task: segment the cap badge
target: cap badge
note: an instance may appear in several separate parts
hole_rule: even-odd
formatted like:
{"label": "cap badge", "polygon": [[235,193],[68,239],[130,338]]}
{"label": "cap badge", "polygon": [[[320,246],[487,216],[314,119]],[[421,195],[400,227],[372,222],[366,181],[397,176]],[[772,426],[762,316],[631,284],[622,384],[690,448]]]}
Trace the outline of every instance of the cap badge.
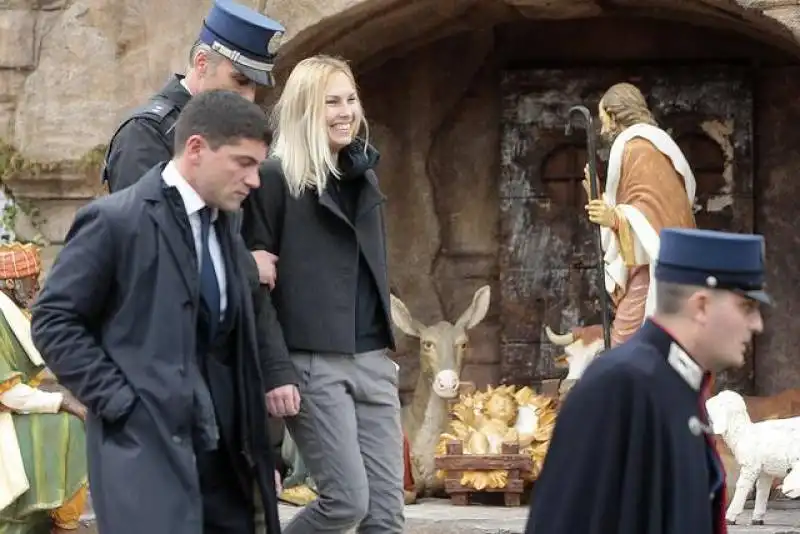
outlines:
{"label": "cap badge", "polygon": [[270,55],[275,55],[283,42],[284,33],[280,31],[276,31],[273,35],[268,42],[267,46],[267,50]]}

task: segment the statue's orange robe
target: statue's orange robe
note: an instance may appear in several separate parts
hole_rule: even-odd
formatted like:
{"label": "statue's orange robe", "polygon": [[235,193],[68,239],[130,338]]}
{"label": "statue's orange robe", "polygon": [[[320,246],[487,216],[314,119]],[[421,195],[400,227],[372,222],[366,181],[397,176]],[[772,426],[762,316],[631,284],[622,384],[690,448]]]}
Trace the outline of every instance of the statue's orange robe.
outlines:
{"label": "statue's orange robe", "polygon": [[[664,227],[696,228],[692,207],[687,196],[683,177],[674,169],[670,159],[646,139],[635,137],[626,143],[623,152],[616,199],[617,205],[624,204],[634,207],[644,216],[658,235]],[[650,281],[649,265],[636,264],[633,251],[633,231],[620,209],[616,209],[618,228],[615,233],[620,245],[619,250],[628,269],[628,280],[625,288],[617,287],[612,296],[616,309],[616,315],[612,325],[611,338],[612,346],[618,345],[632,336],[642,326]]]}

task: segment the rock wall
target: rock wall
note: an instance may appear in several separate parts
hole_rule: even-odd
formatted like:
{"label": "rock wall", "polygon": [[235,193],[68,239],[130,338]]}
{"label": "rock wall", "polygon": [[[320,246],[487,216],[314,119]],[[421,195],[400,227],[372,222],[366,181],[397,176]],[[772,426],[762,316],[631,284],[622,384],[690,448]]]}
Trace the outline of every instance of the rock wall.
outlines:
{"label": "rock wall", "polygon": [[122,113],[159,85],[171,70],[182,68],[191,36],[209,5],[209,1],[178,0],[171,2],[148,0],[129,2],[106,0],[79,0],[67,1],[18,0],[0,4],[0,62],[4,108],[2,136],[27,157],[39,161],[77,160],[95,145],[104,144]]}
{"label": "rock wall", "polygon": [[798,287],[798,274],[800,270],[800,214],[794,211],[800,191],[797,177],[800,163],[800,130],[797,126],[800,119],[800,102],[797,97],[800,86],[800,67],[764,69],[757,86],[757,131],[761,133],[757,138],[757,150],[761,160],[754,179],[759,186],[756,213],[756,230],[766,236],[766,257],[768,289],[776,300],[774,307],[765,309],[765,331],[756,344],[757,357],[755,361],[754,376],[756,388],[759,394],[774,394],[788,388],[795,388],[800,381],[800,367],[797,355],[798,339],[797,334],[800,330],[800,291]]}
{"label": "rock wall", "polygon": [[[75,210],[100,190],[99,167],[103,146],[124,114],[163,84],[172,71],[182,71],[187,60],[188,49],[212,0],[175,0],[168,2],[157,0],[1,0],[0,5],[0,144],[0,175],[3,181],[25,205],[35,200],[37,211],[18,222],[25,238],[39,232],[48,241],[56,244],[61,241]],[[44,254],[51,259],[54,250],[47,250]],[[15,165],[7,164],[13,157]]]}

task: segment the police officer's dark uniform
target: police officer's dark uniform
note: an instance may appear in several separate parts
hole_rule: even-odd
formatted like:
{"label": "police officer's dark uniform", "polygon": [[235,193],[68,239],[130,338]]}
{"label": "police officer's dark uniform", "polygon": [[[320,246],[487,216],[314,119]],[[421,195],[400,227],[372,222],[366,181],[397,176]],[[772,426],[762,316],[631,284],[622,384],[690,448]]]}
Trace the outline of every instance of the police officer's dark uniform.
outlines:
{"label": "police officer's dark uniform", "polygon": [[[725,534],[725,472],[713,443],[705,407],[711,378],[654,319],[648,319],[630,340],[600,355],[587,369],[562,405],[541,475],[535,484],[527,530],[527,534]],[[660,235],[660,251],[655,273],[656,280],[694,286],[705,286],[734,291],[767,304],[770,299],[764,291],[764,242],[762,236],[682,229],[663,229]]]}
{"label": "police officer's dark uniform", "polygon": [[[137,109],[122,122],[113,136],[106,153],[102,180],[108,182],[109,191],[113,193],[133,184],[157,163],[170,160],[174,151],[173,142],[174,138],[173,129],[178,115],[192,96],[180,81],[185,77],[177,74],[143,106]],[[198,40],[205,43],[218,53],[232,61],[236,69],[258,85],[274,86],[272,73],[277,45],[285,30],[281,24],[251,9],[228,0],[216,0],[205,20]]]}

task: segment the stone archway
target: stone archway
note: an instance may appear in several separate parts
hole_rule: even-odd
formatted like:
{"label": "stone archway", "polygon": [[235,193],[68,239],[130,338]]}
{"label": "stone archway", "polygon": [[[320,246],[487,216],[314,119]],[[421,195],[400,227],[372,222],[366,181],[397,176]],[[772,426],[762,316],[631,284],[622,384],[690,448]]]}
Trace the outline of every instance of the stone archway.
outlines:
{"label": "stone archway", "polygon": [[714,28],[726,28],[800,57],[795,32],[799,30],[796,7],[787,6],[778,0],[617,0],[562,0],[555,2],[544,0],[425,0],[410,2],[402,0],[332,0],[325,2],[310,0],[261,0],[266,12],[284,23],[288,31],[282,52],[284,69],[306,55],[322,51],[343,56],[359,68],[371,66],[394,57],[399,57],[424,44],[458,32],[484,30],[501,24],[532,20],[561,20],[611,16],[640,17],[677,20]]}

